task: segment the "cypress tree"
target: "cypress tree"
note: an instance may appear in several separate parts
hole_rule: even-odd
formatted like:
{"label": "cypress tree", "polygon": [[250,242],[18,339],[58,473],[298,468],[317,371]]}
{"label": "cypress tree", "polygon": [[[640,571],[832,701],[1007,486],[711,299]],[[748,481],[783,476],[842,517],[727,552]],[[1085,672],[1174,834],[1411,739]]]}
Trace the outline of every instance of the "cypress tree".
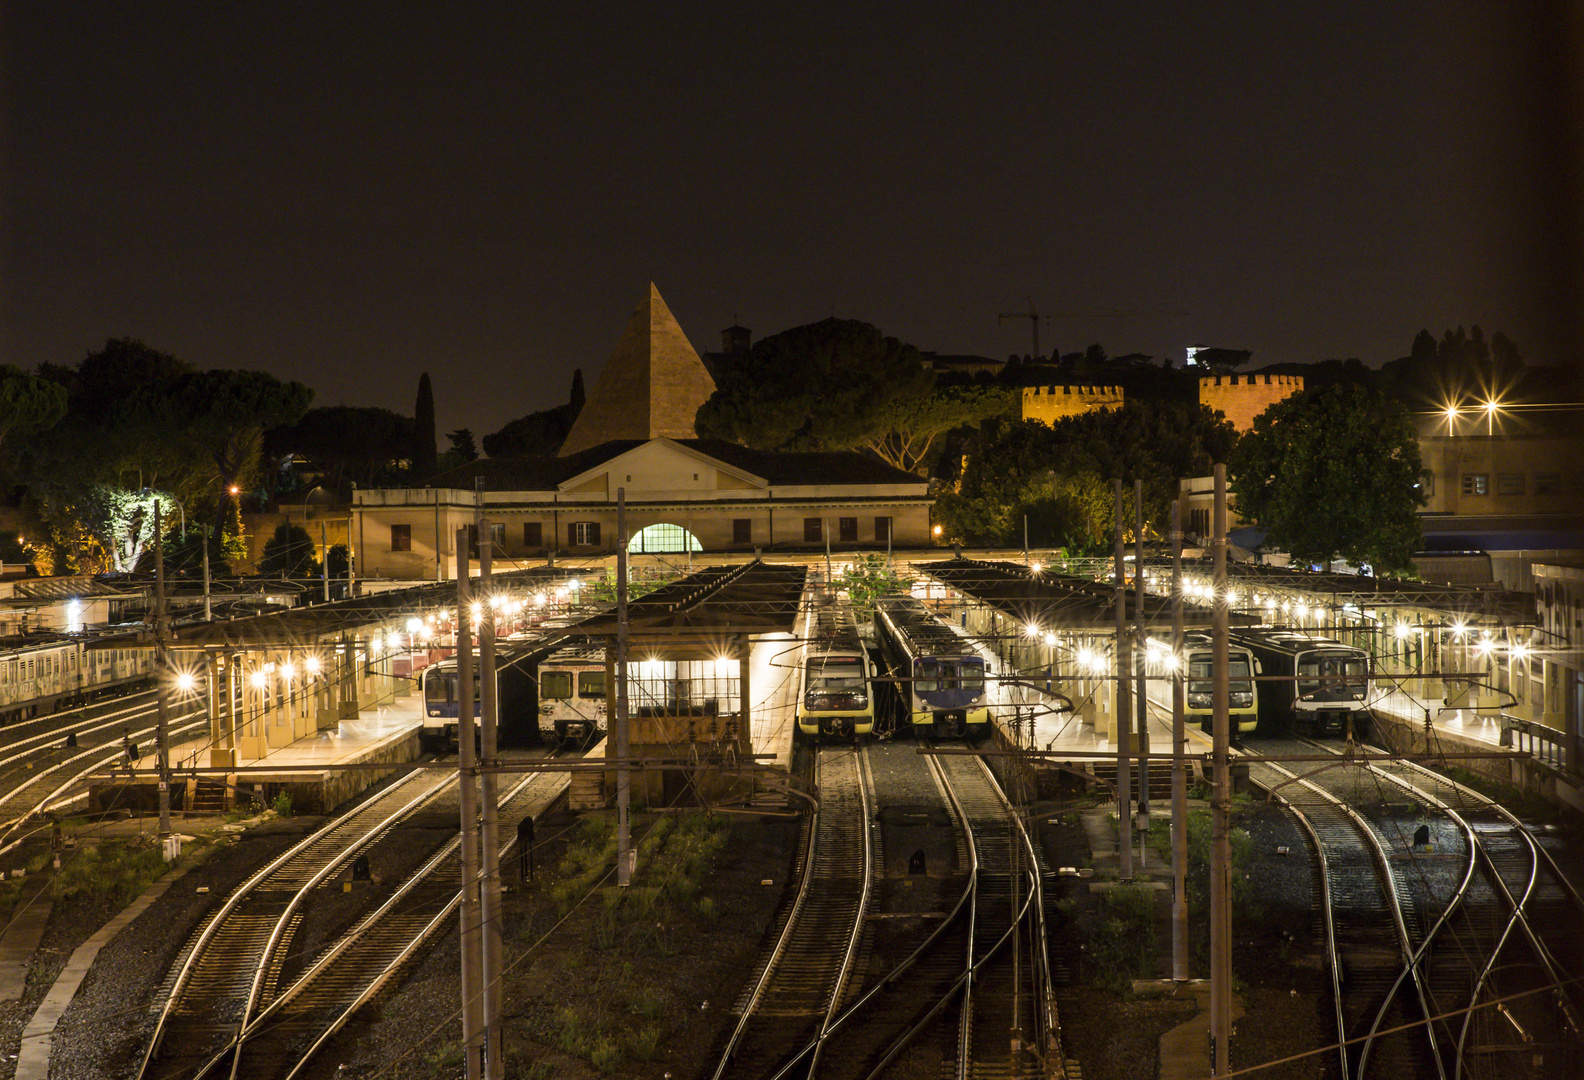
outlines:
{"label": "cypress tree", "polygon": [[421,482],[426,481],[438,471],[434,402],[429,372],[423,372],[420,377],[415,408],[413,443],[411,455],[411,472],[413,480]]}
{"label": "cypress tree", "polygon": [[585,400],[585,394],[583,374],[581,368],[577,368],[574,373],[571,390],[570,403],[571,420],[575,420],[582,410]]}

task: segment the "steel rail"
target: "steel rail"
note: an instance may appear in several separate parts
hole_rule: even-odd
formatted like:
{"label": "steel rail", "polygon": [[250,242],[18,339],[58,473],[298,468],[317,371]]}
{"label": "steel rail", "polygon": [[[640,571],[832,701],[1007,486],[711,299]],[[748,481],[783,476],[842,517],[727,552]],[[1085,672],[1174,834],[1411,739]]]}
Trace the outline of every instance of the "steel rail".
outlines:
{"label": "steel rail", "polygon": [[[366,943],[413,892],[452,862],[461,843],[460,834],[450,840],[405,880],[385,902],[335,941],[319,958],[240,1030],[234,1047],[223,1051],[205,1068],[210,1068],[233,1049],[239,1061],[247,1041],[264,1035],[268,1021],[309,990],[355,947]],[[460,890],[418,929],[357,995],[342,1008],[301,1055],[288,1076],[296,1076],[320,1048],[342,1028],[354,1013],[384,987],[417,948],[421,947],[437,929],[443,926],[462,898]],[[546,778],[541,774],[525,776],[500,799],[504,808],[535,786],[543,786]],[[517,842],[515,834],[500,849],[503,860]],[[549,785],[564,788],[569,781],[564,778],[550,778]]]}
{"label": "steel rail", "polygon": [[[1462,1052],[1481,991],[1501,951],[1515,928],[1527,939],[1550,982],[1560,987],[1567,981],[1550,950],[1535,932],[1527,917],[1526,906],[1537,884],[1540,862],[1536,845],[1516,817],[1494,800],[1468,789],[1458,789],[1485,810],[1493,810],[1517,830],[1531,857],[1521,901],[1514,897],[1477,829],[1450,805],[1433,793],[1383,768],[1370,766],[1371,771],[1443,812],[1463,829],[1475,854],[1483,861],[1496,890],[1512,911],[1474,982],[1457,1042],[1458,1051],[1454,1073],[1455,1080],[1460,1080],[1463,1070]],[[1576,1036],[1580,1031],[1580,1021],[1568,998],[1564,995],[1559,997],[1559,1005],[1568,1024]],[[1431,770],[1411,766],[1437,783],[1445,780]]]}
{"label": "steel rail", "polygon": [[[1465,899],[1473,880],[1476,861],[1474,840],[1466,833],[1466,825],[1458,821],[1459,826],[1464,828],[1469,849],[1462,880],[1443,908],[1435,923],[1425,932],[1422,942],[1408,957],[1406,965],[1381,1005],[1361,1050],[1358,1073],[1364,1075],[1369,1056],[1391,1000],[1406,977],[1412,976],[1426,1021],[1424,1029],[1431,1044],[1438,1076],[1446,1080],[1446,1070],[1434,1024],[1429,1019],[1438,1013],[1419,972],[1433,943]],[[1365,831],[1387,871],[1388,877],[1396,883],[1397,877],[1390,867],[1373,826],[1367,826]],[[1325,748],[1314,740],[1299,738],[1300,742],[1319,748]],[[1349,807],[1343,806],[1349,815],[1364,820]],[[1400,907],[1393,905],[1401,928]],[[1403,940],[1411,946],[1411,942],[1403,928]],[[1390,891],[1395,900],[1396,887]]]}
{"label": "steel rail", "polygon": [[[771,979],[772,975],[788,945],[809,892],[820,811],[820,804],[816,801],[804,830],[799,870],[799,887],[792,906],[760,974],[741,1012],[737,1024],[727,1042],[713,1075],[713,1080],[723,1080],[729,1066]],[[819,760],[816,754],[814,785],[817,792]]]}
{"label": "steel rail", "polygon": [[[167,996],[136,1074],[140,1078],[149,1077],[149,1069],[159,1049],[170,1018],[184,994],[199,960],[228,918],[244,900],[269,878],[336,830],[346,825],[358,816],[367,814],[386,800],[394,798],[407,784],[416,782],[424,773],[413,772],[371,801],[354,808],[325,825],[278,856],[236,889],[208,921],[189,949]],[[440,784],[400,807],[391,818],[397,817],[423,802],[431,793],[446,785]]]}
{"label": "steel rail", "polygon": [[[110,744],[99,744],[37,772],[26,782],[17,786],[0,799],[0,805],[15,798],[29,787],[34,787],[44,778],[58,771],[72,766],[86,758],[98,756],[93,762],[50,791],[25,811],[3,823],[5,830],[0,836],[0,855],[17,845],[12,839],[21,828],[36,817],[64,800],[59,797],[92,774],[112,766],[125,752],[118,747],[106,757],[103,752]],[[207,720],[192,720],[196,712],[174,719],[171,734],[184,732],[200,727]],[[153,732],[152,727],[138,734]]]}
{"label": "steel rail", "polygon": [[[1343,973],[1336,938],[1329,863],[1322,838],[1307,815],[1289,800],[1273,793],[1274,797],[1295,817],[1308,835],[1319,863],[1322,900],[1322,910],[1333,993],[1332,998],[1338,1033],[1337,1048],[1340,1060],[1341,1080],[1350,1080],[1347,1049],[1348,1034],[1343,997]],[[1282,774],[1291,782],[1305,783],[1295,774],[1273,763],[1264,763],[1259,766]]]}

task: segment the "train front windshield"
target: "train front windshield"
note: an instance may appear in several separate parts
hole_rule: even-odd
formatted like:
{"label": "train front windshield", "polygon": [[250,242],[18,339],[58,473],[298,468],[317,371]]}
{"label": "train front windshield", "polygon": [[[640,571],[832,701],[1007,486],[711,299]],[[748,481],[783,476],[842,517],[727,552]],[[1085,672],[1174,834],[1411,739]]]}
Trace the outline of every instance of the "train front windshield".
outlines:
{"label": "train front windshield", "polygon": [[832,657],[809,660],[807,667],[805,706],[810,709],[861,708],[867,704],[864,667],[861,659],[850,657]]}
{"label": "train front windshield", "polygon": [[935,695],[949,695],[972,697],[982,694],[984,687],[984,662],[976,658],[951,658],[947,659],[927,659],[916,661],[914,669],[914,691],[921,695],[930,695],[932,701]]}
{"label": "train front windshield", "polygon": [[[424,680],[424,692],[427,703],[432,706],[449,706],[453,711],[458,707],[457,692],[458,679],[454,670],[442,672],[431,669]],[[479,710],[481,700],[480,685],[477,670],[473,674],[473,700],[475,713]]]}
{"label": "train front windshield", "polygon": [[578,673],[578,698],[583,699],[603,699],[606,695],[606,672],[602,670],[584,671]]}
{"label": "train front windshield", "polygon": [[543,671],[540,676],[540,696],[545,699],[556,700],[563,700],[572,697],[572,673],[567,671]]}
{"label": "train front windshield", "polygon": [[1362,699],[1367,695],[1368,674],[1368,661],[1362,657],[1351,655],[1331,655],[1311,653],[1301,658],[1297,668],[1299,696],[1321,696],[1333,700],[1352,698]]}
{"label": "train front windshield", "polygon": [[[1213,708],[1213,658],[1211,654],[1195,654],[1190,659],[1186,692],[1186,702],[1189,708]],[[1254,704],[1252,674],[1248,656],[1230,655],[1228,664],[1229,708],[1251,708]]]}

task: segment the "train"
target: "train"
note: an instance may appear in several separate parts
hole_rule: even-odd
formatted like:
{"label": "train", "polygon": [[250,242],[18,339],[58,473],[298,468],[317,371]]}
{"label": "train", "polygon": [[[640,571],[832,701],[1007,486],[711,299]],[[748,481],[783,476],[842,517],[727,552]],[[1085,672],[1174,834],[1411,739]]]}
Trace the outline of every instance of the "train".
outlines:
{"label": "train", "polygon": [[541,741],[551,745],[588,745],[607,733],[607,677],[605,648],[588,643],[563,646],[538,664],[538,725]]}
{"label": "train", "polygon": [[875,612],[876,634],[882,656],[901,700],[901,720],[911,725],[915,733],[926,733],[936,738],[982,737],[990,731],[990,714],[986,691],[986,662],[962,629],[938,617],[912,596],[880,599]]}
{"label": "train", "polygon": [[810,612],[807,627],[808,640],[801,669],[796,712],[799,734],[817,741],[822,737],[836,737],[859,741],[873,733],[876,709],[870,680],[875,671],[862,641],[851,604],[845,597],[821,597]]}
{"label": "train", "polygon": [[[538,706],[534,668],[535,650],[506,647],[497,651],[495,673],[498,727],[498,737],[502,743],[519,741],[527,724],[537,733],[536,719]],[[441,751],[456,746],[460,714],[457,658],[452,656],[424,668],[421,678],[423,709],[420,741],[422,749]],[[476,719],[481,714],[479,669],[475,666],[473,673],[473,711]]]}
{"label": "train", "polygon": [[[1202,633],[1186,633],[1180,660],[1174,662],[1170,640],[1149,637],[1146,644],[1146,690],[1149,700],[1169,712],[1173,707],[1172,678],[1185,663],[1184,723],[1197,724],[1205,733],[1213,733],[1213,648],[1210,635]],[[1262,672],[1260,662],[1247,646],[1229,642],[1228,663],[1229,709],[1229,732],[1232,737],[1253,734],[1258,726],[1260,689],[1254,678]]]}
{"label": "train", "polygon": [[1367,737],[1372,681],[1372,660],[1365,650],[1323,637],[1296,631],[1265,628],[1235,630],[1230,637],[1233,645],[1248,649],[1259,663],[1263,678],[1258,697],[1260,731],[1268,734],[1287,730],[1320,736],[1346,736],[1358,739]]}
{"label": "train", "polygon": [[0,726],[79,705],[99,697],[141,689],[151,685],[154,671],[153,649],[122,647],[94,648],[96,634],[43,634],[11,635],[0,639]]}

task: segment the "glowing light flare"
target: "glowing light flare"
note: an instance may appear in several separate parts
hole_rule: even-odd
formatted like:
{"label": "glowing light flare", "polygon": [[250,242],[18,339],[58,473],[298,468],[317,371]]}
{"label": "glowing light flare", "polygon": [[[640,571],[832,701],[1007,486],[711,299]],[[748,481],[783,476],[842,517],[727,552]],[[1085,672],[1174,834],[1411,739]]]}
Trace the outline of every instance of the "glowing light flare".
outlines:
{"label": "glowing light flare", "polygon": [[178,690],[185,692],[191,692],[196,689],[197,683],[196,676],[191,672],[184,671],[177,674],[175,682]]}
{"label": "glowing light flare", "polygon": [[933,536],[938,537],[942,534],[942,526],[937,524],[933,526],[931,531]]}
{"label": "glowing light flare", "polygon": [[1031,572],[1038,575],[1042,570],[1042,564],[1036,560],[1031,566]]}
{"label": "glowing light flare", "polygon": [[422,621],[416,617],[410,617],[406,623],[406,629],[409,635],[416,635],[423,627]]}
{"label": "glowing light flare", "polygon": [[321,663],[319,658],[315,656],[310,656],[305,659],[304,664],[305,670],[311,674],[319,673]]}
{"label": "glowing light flare", "polygon": [[1527,659],[1530,653],[1530,649],[1527,645],[1519,643],[1511,646],[1510,653],[1512,659],[1519,661],[1523,661]]}
{"label": "glowing light flare", "polygon": [[253,686],[261,689],[266,686],[268,679],[267,674],[261,670],[255,670],[251,675],[250,681]]}
{"label": "glowing light flare", "polygon": [[1043,642],[1047,647],[1051,647],[1055,645],[1056,639],[1055,635],[1052,633],[1046,632],[1043,637]]}
{"label": "glowing light flare", "polygon": [[543,607],[547,602],[547,598],[546,594],[541,592],[533,594],[533,602],[536,607]]}
{"label": "glowing light flare", "polygon": [[1457,639],[1462,640],[1466,635],[1468,631],[1467,624],[1460,620],[1453,623],[1452,628],[1452,633]]}
{"label": "glowing light flare", "polygon": [[1409,624],[1403,622],[1399,622],[1394,627],[1394,635],[1399,641],[1404,640],[1408,637],[1410,630]]}
{"label": "glowing light flare", "polygon": [[1038,636],[1040,632],[1037,624],[1033,623],[1028,623],[1024,629],[1024,636],[1030,638],[1034,638]]}

